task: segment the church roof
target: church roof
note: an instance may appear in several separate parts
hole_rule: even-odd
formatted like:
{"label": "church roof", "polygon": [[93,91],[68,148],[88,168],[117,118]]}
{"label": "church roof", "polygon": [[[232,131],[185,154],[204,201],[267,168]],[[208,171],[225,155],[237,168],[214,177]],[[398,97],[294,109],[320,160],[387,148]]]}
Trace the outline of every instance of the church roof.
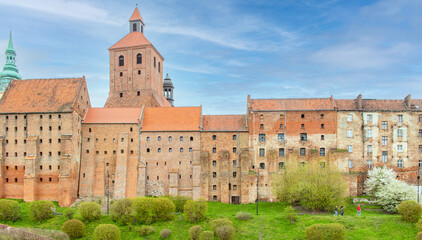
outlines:
{"label": "church roof", "polygon": [[201,107],[146,107],[145,110],[142,122],[142,131],[199,131],[201,123]]}
{"label": "church roof", "polygon": [[44,112],[71,112],[79,89],[85,79],[83,78],[66,78],[64,79],[40,79],[18,80],[12,80],[9,85],[0,102],[0,113],[21,113]]}
{"label": "church roof", "polygon": [[140,20],[144,25],[144,22],[142,18],[138,8],[136,7],[130,19],[129,20],[129,21],[133,21]]}
{"label": "church roof", "polygon": [[203,118],[203,131],[247,131],[246,122],[246,116],[244,115],[204,115]]}
{"label": "church roof", "polygon": [[89,108],[85,117],[83,123],[138,123],[142,113],[142,108]]}
{"label": "church roof", "polygon": [[145,45],[152,45],[141,32],[131,32],[124,37],[111,47],[108,49],[114,49],[121,48],[138,46]]}

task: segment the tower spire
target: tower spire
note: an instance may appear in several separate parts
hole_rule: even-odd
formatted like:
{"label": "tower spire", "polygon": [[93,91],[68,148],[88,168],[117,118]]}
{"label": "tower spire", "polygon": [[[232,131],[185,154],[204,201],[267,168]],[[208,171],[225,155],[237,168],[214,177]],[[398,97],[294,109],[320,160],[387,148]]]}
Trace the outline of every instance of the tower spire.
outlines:
{"label": "tower spire", "polygon": [[130,32],[142,32],[143,34],[143,29],[145,25],[138,8],[136,4],[136,8],[135,8],[133,13],[130,19],[129,18],[130,28]]}
{"label": "tower spire", "polygon": [[6,62],[3,68],[3,70],[0,74],[0,95],[2,95],[12,78],[13,79],[21,79],[21,76],[15,63],[16,53],[13,47],[11,31],[10,31],[9,35],[9,39],[8,46],[5,52],[6,58]]}

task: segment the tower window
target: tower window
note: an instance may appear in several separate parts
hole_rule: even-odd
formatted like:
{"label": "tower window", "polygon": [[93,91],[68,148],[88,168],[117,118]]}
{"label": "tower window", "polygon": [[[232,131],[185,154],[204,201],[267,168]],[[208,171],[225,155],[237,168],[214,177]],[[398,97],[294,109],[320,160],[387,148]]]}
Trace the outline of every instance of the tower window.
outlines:
{"label": "tower window", "polygon": [[140,75],[141,74],[141,70],[138,70],[138,75]]}
{"label": "tower window", "polygon": [[123,93],[120,93],[120,97],[123,97]]}
{"label": "tower window", "polygon": [[156,65],[156,58],[155,56],[153,60],[154,60],[153,64],[155,69]]}
{"label": "tower window", "polygon": [[119,56],[119,66],[124,66],[124,56],[120,55],[122,56]]}
{"label": "tower window", "polygon": [[138,53],[137,56],[137,64],[142,64],[142,54]]}
{"label": "tower window", "polygon": [[137,96],[140,96],[140,91],[137,91]]}
{"label": "tower window", "polygon": [[160,72],[161,64],[162,63],[158,62],[158,72]]}
{"label": "tower window", "polygon": [[132,26],[133,32],[136,32],[137,30],[137,24],[135,23],[134,22]]}
{"label": "tower window", "polygon": [[121,73],[120,71],[120,77],[124,76],[123,75],[122,71]]}

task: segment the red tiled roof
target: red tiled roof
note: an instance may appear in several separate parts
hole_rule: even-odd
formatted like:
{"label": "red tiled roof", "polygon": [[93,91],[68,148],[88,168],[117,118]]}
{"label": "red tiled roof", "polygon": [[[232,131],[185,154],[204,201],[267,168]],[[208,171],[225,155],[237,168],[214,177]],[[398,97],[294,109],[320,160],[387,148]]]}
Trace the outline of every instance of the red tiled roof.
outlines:
{"label": "red tiled roof", "polygon": [[142,18],[138,8],[136,7],[130,19],[129,20],[129,21],[140,20],[141,20],[142,23],[144,23],[144,22]]}
{"label": "red tiled roof", "polygon": [[390,100],[372,99],[362,99],[362,110],[406,110],[406,108],[404,105],[404,101],[402,100]]}
{"label": "red tiled roof", "polygon": [[338,108],[338,110],[357,110],[357,108],[356,101],[353,99],[335,99],[336,104]]}
{"label": "red tiled roof", "polygon": [[206,131],[247,131],[246,124],[246,116],[244,115],[204,115],[203,118],[203,130]]}
{"label": "red tiled roof", "polygon": [[85,117],[83,123],[138,123],[142,112],[142,108],[89,108]]}
{"label": "red tiled roof", "polygon": [[72,111],[72,107],[79,89],[84,78],[68,78],[64,79],[41,79],[19,80],[15,80],[11,81],[5,93],[4,94],[0,103],[0,112],[5,113],[41,112],[67,112]]}
{"label": "red tiled roof", "polygon": [[123,48],[128,47],[140,46],[145,45],[152,45],[141,32],[132,32],[128,34],[116,43],[111,47],[109,49]]}
{"label": "red tiled roof", "polygon": [[330,98],[310,98],[306,99],[251,99],[250,104],[251,110],[288,110],[286,111],[295,110],[334,110],[333,104]]}
{"label": "red tiled roof", "polygon": [[158,108],[150,107],[146,107],[145,110],[142,123],[142,131],[200,131],[201,115],[201,107],[156,107]]}

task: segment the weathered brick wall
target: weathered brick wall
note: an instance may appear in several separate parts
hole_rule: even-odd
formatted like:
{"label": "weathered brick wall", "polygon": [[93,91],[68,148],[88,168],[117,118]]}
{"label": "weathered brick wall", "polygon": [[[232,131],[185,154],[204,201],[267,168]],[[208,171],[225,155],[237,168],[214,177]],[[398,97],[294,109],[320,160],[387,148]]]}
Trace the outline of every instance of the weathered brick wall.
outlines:
{"label": "weathered brick wall", "polygon": [[181,195],[193,197],[193,176],[198,174],[193,172],[194,166],[196,166],[195,161],[199,162],[200,156],[200,133],[199,132],[141,132],[141,161],[147,163],[147,169],[148,195],[152,195],[156,196],[163,195]]}
{"label": "weathered brick wall", "polygon": [[248,188],[249,182],[244,179],[246,173],[248,173],[250,164],[248,154],[240,156],[243,151],[247,151],[248,145],[248,132],[201,132],[201,196],[206,199],[211,201],[215,200],[227,203],[231,203],[234,197],[239,197],[240,202],[247,202],[248,196]]}
{"label": "weathered brick wall", "polygon": [[100,196],[105,196],[107,181],[107,169],[109,174],[109,178],[110,196],[115,199],[126,197],[135,197],[137,192],[138,158],[139,137],[138,133],[139,129],[137,124],[83,124],[82,129],[82,148],[80,188],[79,193],[80,197],[85,198]]}
{"label": "weathered brick wall", "polygon": [[[251,168],[255,170],[262,165],[266,167],[260,170],[260,199],[268,201],[274,201],[276,197],[272,194],[270,173],[278,170],[281,165],[286,163],[286,158],[296,159],[298,163],[306,163],[318,156],[318,161],[323,162],[327,162],[330,154],[330,149],[336,148],[337,115],[335,111],[254,111],[248,113],[248,122],[250,130],[249,141],[249,149],[251,156]],[[307,141],[302,141],[300,137],[301,133],[307,133]],[[284,141],[278,140],[278,134],[284,134]],[[301,147],[305,149],[305,155],[301,157],[300,152]],[[256,190],[251,189],[252,193],[251,200],[256,196]],[[325,149],[325,156],[320,156],[321,147]],[[265,134],[265,141],[259,139],[260,134]],[[260,149],[264,149],[265,153],[262,157],[259,153]],[[255,181],[256,187],[256,176],[251,177],[251,181]],[[284,149],[284,156],[279,154],[281,150],[279,149]]]}

